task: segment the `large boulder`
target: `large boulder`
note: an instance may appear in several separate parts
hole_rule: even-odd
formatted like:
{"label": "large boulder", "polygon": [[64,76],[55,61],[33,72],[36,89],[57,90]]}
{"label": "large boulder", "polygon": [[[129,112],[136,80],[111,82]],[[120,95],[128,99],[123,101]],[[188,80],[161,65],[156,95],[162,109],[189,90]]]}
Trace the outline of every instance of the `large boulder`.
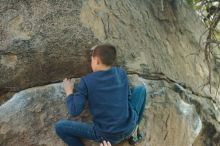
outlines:
{"label": "large boulder", "polygon": [[150,72],[161,73],[172,79],[185,84],[198,91],[207,87],[202,88],[208,75],[208,70],[201,53],[199,42],[204,30],[203,26],[193,10],[184,3],[181,2],[175,6],[172,0],[145,0],[137,1],[131,0],[123,1],[105,0],[101,1],[91,0],[55,0],[57,1],[46,0],[36,1],[14,0],[10,1],[4,0],[0,0],[0,7],[0,83],[0,96],[9,92],[16,92],[29,87],[37,86],[60,81],[65,77],[79,77],[90,72],[89,63],[88,49],[97,44],[107,42],[116,46],[118,54],[118,65],[123,66],[128,71],[142,73],[146,74]]}
{"label": "large boulder", "polygon": [[[65,105],[65,96],[62,83],[58,83],[49,85],[27,89],[16,94],[7,102],[0,107],[0,145],[7,146],[33,146],[31,145],[40,146],[62,146],[64,145],[60,139],[55,135],[54,126],[55,122],[62,118],[81,121],[91,121],[91,116],[87,109],[78,117],[74,119],[68,116]],[[146,135],[145,140],[138,145],[145,146],[152,146],[150,145],[159,146],[192,146],[195,140],[202,128],[202,121],[197,113],[194,105],[189,104],[182,100],[179,94],[175,92],[174,88],[170,88],[174,85],[170,85],[162,81],[151,81],[141,78],[136,75],[133,75],[129,77],[130,79],[131,87],[136,85],[145,83],[148,87],[149,90],[148,95],[149,101],[145,108],[144,117],[141,125],[141,129]],[[98,145],[97,143],[89,141],[85,141],[86,146]],[[126,141],[118,145],[129,146]]]}
{"label": "large boulder", "polygon": [[[3,98],[7,97],[12,98],[0,106],[0,145],[7,146],[41,146],[64,145],[60,139],[55,135],[53,126],[55,122],[61,118],[70,118],[67,114],[65,107],[65,96],[60,81],[65,77],[77,78],[91,71],[88,50],[94,45],[102,43],[111,43],[117,47],[118,56],[117,65],[123,67],[130,75],[130,82],[134,85],[142,81],[149,85],[149,100],[142,123],[141,128],[146,134],[146,139],[139,145],[160,146],[219,146],[220,132],[220,94],[217,87],[213,86],[211,94],[207,82],[208,70],[200,43],[203,39],[204,27],[194,11],[181,0],[129,0],[123,1],[105,0],[101,1],[93,0],[29,0],[0,0],[0,103]],[[89,121],[92,117],[87,110],[73,120]],[[217,86],[216,77],[213,76],[212,84]],[[88,146],[98,144],[85,141]],[[127,145],[126,142],[119,145]]]}

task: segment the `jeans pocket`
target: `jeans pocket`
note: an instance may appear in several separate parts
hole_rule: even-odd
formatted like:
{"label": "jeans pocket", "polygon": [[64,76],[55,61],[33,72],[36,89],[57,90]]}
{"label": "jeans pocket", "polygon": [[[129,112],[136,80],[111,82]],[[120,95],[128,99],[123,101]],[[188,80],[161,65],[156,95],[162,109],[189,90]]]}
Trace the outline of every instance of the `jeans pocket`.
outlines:
{"label": "jeans pocket", "polygon": [[120,138],[115,138],[111,139],[113,138],[109,139],[109,142],[113,145],[118,144],[125,139],[122,137],[118,137]]}

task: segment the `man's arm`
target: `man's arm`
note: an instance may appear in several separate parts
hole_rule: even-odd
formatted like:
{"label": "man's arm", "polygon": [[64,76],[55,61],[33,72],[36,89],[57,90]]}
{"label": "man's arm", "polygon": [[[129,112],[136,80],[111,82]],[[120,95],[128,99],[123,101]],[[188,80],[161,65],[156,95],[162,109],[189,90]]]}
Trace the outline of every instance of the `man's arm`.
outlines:
{"label": "man's arm", "polygon": [[[83,111],[88,92],[87,89],[85,82],[81,78],[80,82],[77,87],[75,91],[75,93],[73,93],[69,90],[71,87],[68,85],[67,81],[65,82],[64,80],[64,88],[66,92],[67,95],[66,104],[69,114],[73,116],[77,116]],[[72,86],[72,90],[73,88]],[[70,83],[70,80],[69,81]],[[66,87],[65,85],[66,84]]]}
{"label": "man's arm", "polygon": [[128,77],[126,72],[123,70],[125,78],[125,83],[127,84],[128,96],[129,101],[131,98],[132,92],[131,94],[131,89],[130,89]]}

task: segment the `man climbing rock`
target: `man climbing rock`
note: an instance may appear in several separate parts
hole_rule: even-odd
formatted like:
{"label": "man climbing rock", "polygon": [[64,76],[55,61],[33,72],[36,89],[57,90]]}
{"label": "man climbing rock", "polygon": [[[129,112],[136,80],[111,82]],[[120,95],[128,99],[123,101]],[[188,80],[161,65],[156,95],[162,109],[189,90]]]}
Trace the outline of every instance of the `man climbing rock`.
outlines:
{"label": "man climbing rock", "polygon": [[68,111],[72,116],[77,116],[83,111],[86,101],[88,101],[89,108],[91,112],[93,120],[92,124],[75,121],[65,120],[61,120],[56,123],[55,128],[57,134],[64,142],[70,146],[82,146],[84,145],[81,140],[83,138],[94,140],[98,142],[109,141],[112,145],[120,143],[122,140],[129,139],[129,143],[134,144],[143,137],[138,133],[136,138],[130,135],[132,135],[140,122],[143,113],[146,100],[146,91],[145,86],[138,86],[131,90],[131,92],[129,88],[127,74],[123,69],[113,66],[116,59],[116,50],[114,46],[107,44],[95,46],[91,49],[91,65],[93,72],[81,78],[79,83],[73,94],[73,87],[69,79],[65,78],[63,82],[64,84],[64,89],[66,93],[66,103]]}

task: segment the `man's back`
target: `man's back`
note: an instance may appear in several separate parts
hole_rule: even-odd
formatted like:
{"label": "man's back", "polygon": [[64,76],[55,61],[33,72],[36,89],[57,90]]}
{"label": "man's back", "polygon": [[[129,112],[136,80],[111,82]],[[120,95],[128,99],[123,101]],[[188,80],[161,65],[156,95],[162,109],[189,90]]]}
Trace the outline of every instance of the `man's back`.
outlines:
{"label": "man's back", "polygon": [[67,97],[66,100],[66,105],[69,113],[73,116],[78,116],[83,110],[85,106],[86,101],[88,101],[90,110],[92,114],[94,124],[77,121],[65,120],[61,120],[57,122],[55,126],[56,132],[63,141],[70,146],[84,146],[83,142],[80,138],[85,138],[99,142],[107,140],[113,144],[117,144],[126,138],[130,137],[139,122],[141,118],[140,118],[144,110],[146,95],[145,87],[138,87],[132,90],[132,98],[128,98],[129,94],[128,80],[125,71],[119,68],[113,66],[115,62],[117,54],[116,53],[116,49],[114,46],[107,44],[101,44],[103,45],[98,45],[91,48],[90,51],[92,73],[82,77],[74,93],[73,92],[73,88],[70,79],[64,78],[64,89]]}
{"label": "man's back", "polygon": [[121,69],[116,67],[112,67],[111,69],[104,71],[100,71],[94,72],[83,77],[82,80],[84,81],[88,91],[88,95],[89,107],[93,117],[95,128],[100,134],[110,135],[115,134],[120,134],[126,132],[130,129],[134,127],[137,121],[137,116],[129,104],[128,99],[129,93],[128,80],[125,71]]}

